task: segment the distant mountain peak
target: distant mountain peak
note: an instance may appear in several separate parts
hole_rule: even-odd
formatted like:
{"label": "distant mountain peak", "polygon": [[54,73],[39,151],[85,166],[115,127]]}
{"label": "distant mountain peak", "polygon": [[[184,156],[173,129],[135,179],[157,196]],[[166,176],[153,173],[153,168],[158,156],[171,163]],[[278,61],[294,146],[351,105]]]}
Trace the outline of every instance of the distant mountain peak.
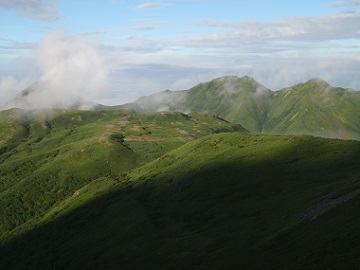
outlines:
{"label": "distant mountain peak", "polygon": [[257,81],[252,77],[248,76],[244,76],[240,78],[240,79],[252,81]]}
{"label": "distant mountain peak", "polygon": [[234,75],[230,75],[228,76],[224,76],[213,79],[212,81],[246,81],[257,82],[253,77],[247,76],[239,77]]}
{"label": "distant mountain peak", "polygon": [[301,92],[305,93],[310,92],[314,94],[316,92],[320,94],[325,94],[329,91],[333,90],[334,88],[329,83],[322,79],[318,78],[313,78],[305,82],[297,84],[289,88],[285,88],[285,90],[290,89],[295,92]]}
{"label": "distant mountain peak", "polygon": [[61,89],[56,89],[56,91],[49,91],[51,88],[51,83],[47,81],[39,81],[34,83],[19,93],[16,97],[11,100],[5,105],[5,109],[18,108],[26,110],[49,109],[59,108],[64,109],[91,109],[104,106],[102,105],[93,103],[85,100],[80,97],[75,95],[71,93],[65,93],[61,92]]}
{"label": "distant mountain peak", "polygon": [[[200,84],[201,85],[205,85],[209,83],[216,83],[233,84],[234,86],[239,85],[247,85],[251,87],[252,88],[256,89],[260,88],[269,90],[267,88],[258,82],[252,77],[246,76],[241,77],[235,76],[224,76],[212,80],[212,81]],[[240,89],[244,90],[244,88],[242,87],[238,87],[240,91]]]}
{"label": "distant mountain peak", "polygon": [[128,104],[123,107],[146,111],[179,111],[187,113],[191,112],[215,114],[228,121],[240,124],[250,132],[280,134],[306,134],[318,136],[342,138],[360,138],[359,128],[360,102],[360,92],[351,91],[338,87],[333,87],[323,79],[317,78],[274,92],[259,83],[254,78],[247,76],[242,77],[232,76],[224,76],[197,85],[188,90],[178,91],[166,91],[142,98],[135,102]]}
{"label": "distant mountain peak", "polygon": [[220,81],[233,80],[237,80],[240,78],[236,76],[232,76],[228,75],[230,76],[224,76],[213,79],[213,81]]}
{"label": "distant mountain peak", "polygon": [[320,86],[330,86],[330,84],[324,80],[320,78],[315,77],[315,78],[312,79],[306,82],[305,84],[310,83],[314,83]]}

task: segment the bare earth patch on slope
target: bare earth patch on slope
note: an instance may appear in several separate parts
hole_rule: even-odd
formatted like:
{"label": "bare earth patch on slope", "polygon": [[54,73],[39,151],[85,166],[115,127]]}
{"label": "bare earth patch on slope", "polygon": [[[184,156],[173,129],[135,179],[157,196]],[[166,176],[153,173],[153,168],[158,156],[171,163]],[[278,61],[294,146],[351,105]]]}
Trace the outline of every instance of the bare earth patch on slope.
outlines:
{"label": "bare earth patch on slope", "polygon": [[300,215],[302,218],[307,219],[313,220],[324,214],[330,210],[337,207],[355,197],[360,194],[360,189],[357,189],[357,190],[349,192],[341,196],[336,198],[332,198],[332,196],[328,196],[326,199],[311,207],[304,212]]}

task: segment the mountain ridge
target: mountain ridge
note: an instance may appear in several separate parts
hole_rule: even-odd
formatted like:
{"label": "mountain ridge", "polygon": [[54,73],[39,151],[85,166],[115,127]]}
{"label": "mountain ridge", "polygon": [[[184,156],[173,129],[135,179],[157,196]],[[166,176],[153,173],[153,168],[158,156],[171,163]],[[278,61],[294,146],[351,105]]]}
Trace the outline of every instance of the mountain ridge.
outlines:
{"label": "mountain ridge", "polygon": [[57,89],[57,91],[54,91],[53,87],[49,81],[37,81],[22,91],[16,96],[4,105],[4,109],[18,108],[24,110],[54,109],[69,109],[80,110],[99,109],[103,109],[107,107],[101,104],[95,103],[87,100],[71,93],[62,94],[62,89]]}
{"label": "mountain ridge", "polygon": [[47,86],[46,82],[38,82],[21,92],[17,97],[7,104],[7,108],[16,107],[31,110],[50,107],[70,109],[106,109],[127,108],[139,111],[158,112],[167,111],[180,112],[187,114],[192,112],[217,115],[223,119],[241,125],[251,132],[265,134],[309,135],[333,138],[350,139],[360,139],[360,93],[350,88],[333,87],[327,82],[319,78],[314,78],[302,83],[274,91],[264,86],[251,77],[224,76],[198,84],[187,90],[172,91],[168,89],[148,96],[144,96],[133,102],[117,106],[106,106],[86,101],[78,97],[73,97],[62,100],[60,99],[53,104],[46,103],[46,97],[38,98],[38,95],[43,93]]}
{"label": "mountain ridge", "polygon": [[270,90],[251,77],[224,76],[195,86],[187,90],[158,92],[147,97],[142,97],[135,102],[122,105],[124,107],[142,111],[160,111],[164,110],[175,111],[205,113],[214,113],[228,121],[240,124],[251,132],[269,134],[285,134],[294,135],[298,134],[347,139],[360,139],[360,93],[349,88],[334,87],[322,79],[317,78],[275,91]]}

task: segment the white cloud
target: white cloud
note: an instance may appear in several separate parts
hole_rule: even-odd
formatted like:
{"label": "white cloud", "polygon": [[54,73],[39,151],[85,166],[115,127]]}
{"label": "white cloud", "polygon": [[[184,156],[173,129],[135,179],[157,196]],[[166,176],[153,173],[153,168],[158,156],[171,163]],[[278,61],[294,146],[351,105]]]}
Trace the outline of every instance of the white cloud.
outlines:
{"label": "white cloud", "polygon": [[[300,83],[304,82],[315,77],[321,78],[336,86],[353,88],[360,91],[360,79],[358,75],[358,70],[360,70],[360,58],[349,55],[348,57],[314,57],[310,56],[306,57],[254,56],[236,56],[223,59],[219,58],[203,58],[203,56],[189,56],[184,58],[182,62],[175,58],[167,58],[168,62],[164,60],[164,64],[151,64],[123,65],[123,69],[115,72],[112,75],[118,87],[118,92],[113,92],[113,98],[117,98],[117,102],[121,102],[125,103],[145,95],[149,95],[166,89],[175,90],[185,90],[194,86],[199,83],[206,82],[218,77],[232,75],[241,77],[247,75],[252,77],[260,83],[274,91]],[[108,99],[103,99],[102,102],[106,104],[117,104]],[[181,66],[168,63],[179,63],[184,64]],[[216,62],[212,65],[208,65],[207,62]]]}
{"label": "white cloud", "polygon": [[360,6],[360,0],[354,0],[350,1],[338,1],[331,4],[331,6],[336,7],[351,7]]}
{"label": "white cloud", "polygon": [[[334,40],[349,39],[360,39],[360,11],[349,11],[325,17],[304,17],[280,21],[270,22],[251,22],[229,23],[218,21],[203,21],[200,25],[208,27],[221,27],[231,29],[229,31],[217,34],[198,36],[180,39],[179,41],[189,46],[220,47],[236,47],[245,48],[249,46],[259,52],[266,52],[266,48],[273,50],[278,48],[282,51],[286,50],[286,46],[291,50],[297,47],[299,49],[303,48],[306,43],[314,43],[324,45],[316,42],[326,42]],[[262,45],[256,43],[260,41]]]}
{"label": "white cloud", "polygon": [[[25,109],[46,108],[52,108],[56,107],[67,108],[72,106],[81,98],[89,101],[95,99],[101,91],[106,91],[108,86],[108,68],[103,59],[94,46],[79,39],[74,37],[68,36],[61,32],[53,32],[43,39],[39,47],[37,55],[37,64],[41,72],[39,87],[30,95],[24,100],[18,101],[14,103],[10,103],[10,107],[20,107]],[[18,83],[12,78],[6,78],[2,80],[2,86],[1,93],[10,98],[13,97],[12,93],[17,93],[22,90],[28,85]],[[23,88],[19,89],[19,84]]]}
{"label": "white cloud", "polygon": [[108,77],[108,70],[101,55],[97,51],[94,46],[76,38],[66,36],[62,33],[58,32],[54,32],[45,38],[40,45],[38,57],[40,67],[43,72],[42,81],[49,82],[50,85],[47,91],[51,92],[54,97],[52,101],[55,103],[59,101],[65,103],[70,101],[75,96],[79,96],[88,99],[92,99],[101,91],[106,90]]}
{"label": "white cloud", "polygon": [[5,77],[0,77],[0,97],[1,95],[0,104],[0,108],[2,108],[22,90],[31,82],[27,79],[25,79],[21,81],[16,80],[13,76],[3,76]]}
{"label": "white cloud", "polygon": [[136,6],[136,9],[148,9],[152,10],[161,8],[162,7],[166,6],[168,5],[164,3],[154,2],[150,2],[152,3],[147,3]]}
{"label": "white cloud", "polygon": [[130,27],[129,30],[144,31],[149,31],[157,29],[163,27],[170,26],[170,24],[169,22],[165,22],[147,21],[141,21],[143,22],[139,22],[135,25]]}
{"label": "white cloud", "polygon": [[35,49],[36,47],[36,43],[28,42],[20,42],[12,40],[1,38],[0,39],[0,55],[8,56],[12,54],[17,55],[20,51],[22,52],[28,50],[26,51],[31,51]]}
{"label": "white cloud", "polygon": [[61,17],[57,9],[57,5],[58,1],[56,0],[0,0],[0,8],[8,9],[15,11],[18,15],[27,17],[33,19],[48,21],[52,21],[57,20]]}
{"label": "white cloud", "polygon": [[87,31],[80,33],[80,35],[85,36],[100,36],[108,34],[108,31],[102,30],[90,30],[92,31]]}
{"label": "white cloud", "polygon": [[[207,59],[219,57],[233,57],[237,55],[251,54],[268,56],[269,54],[290,55],[295,56],[311,54],[317,56],[326,53],[330,56],[346,53],[350,51],[354,52],[359,51],[360,27],[360,11],[349,11],[322,17],[302,17],[279,21],[261,22],[244,22],[232,23],[217,21],[205,21],[199,24],[205,28],[199,30],[204,34],[186,34],[179,32],[173,36],[160,39],[151,37],[150,35],[137,35],[133,32],[129,35],[122,36],[122,39],[110,44],[103,45],[103,49],[109,51],[118,51],[121,57],[129,59],[133,57],[142,58],[144,63],[154,63],[155,59],[176,56],[186,56],[207,55]],[[133,26],[130,30],[140,30],[144,31],[166,26],[171,30],[172,25],[161,22],[145,21]],[[212,31],[213,27],[222,28]],[[207,61],[216,65],[216,61]],[[176,31],[180,31],[178,25]],[[192,62],[194,61],[187,57]]]}
{"label": "white cloud", "polygon": [[299,57],[293,57],[289,58],[285,57],[257,57],[252,59],[251,61],[247,60],[241,61],[241,59],[236,60],[242,64],[246,63],[253,64],[247,68],[239,69],[239,76],[248,75],[254,78],[267,87],[273,90],[278,90],[282,88],[291,86],[298,83],[304,82],[315,77],[323,79],[335,86],[348,87],[360,90],[360,79],[358,76],[358,71],[360,68],[360,57],[349,56],[347,57],[313,57],[309,56]]}
{"label": "white cloud", "polygon": [[[314,77],[320,77],[335,85],[354,88],[360,90],[360,80],[358,73],[360,66],[359,52],[360,26],[360,10],[352,10],[331,15],[319,17],[303,17],[264,22],[249,22],[203,21],[194,28],[189,27],[189,22],[172,24],[166,22],[146,21],[139,21],[133,26],[125,26],[120,30],[88,31],[80,34],[88,38],[100,36],[105,43],[95,47],[75,38],[59,34],[52,34],[43,41],[39,55],[43,75],[41,79],[52,78],[55,96],[61,101],[61,93],[72,93],[110,104],[122,101],[127,102],[139,97],[167,89],[176,90],[187,89],[199,83],[226,75],[251,76],[270,89],[275,90],[308,80]],[[153,8],[168,5],[176,5],[179,1],[143,1],[139,9]],[[110,62],[114,71],[111,75],[111,91],[101,92],[107,83],[106,74],[108,66],[104,64],[103,56]],[[27,45],[13,43],[3,39],[0,43],[0,51],[9,52]],[[162,38],[151,36],[152,30],[161,27],[167,27]],[[106,71],[97,79],[97,69]],[[347,1],[342,3],[356,5],[358,1]],[[182,0],[188,2],[192,0]]]}

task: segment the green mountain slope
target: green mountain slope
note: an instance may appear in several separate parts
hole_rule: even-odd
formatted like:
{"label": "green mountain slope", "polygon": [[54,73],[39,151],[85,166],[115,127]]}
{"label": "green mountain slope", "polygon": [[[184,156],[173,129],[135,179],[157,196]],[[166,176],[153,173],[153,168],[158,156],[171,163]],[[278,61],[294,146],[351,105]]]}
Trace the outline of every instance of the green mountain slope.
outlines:
{"label": "green mountain slope", "polygon": [[200,138],[171,151],[153,161],[120,176],[116,175],[100,178],[83,187],[51,209],[46,216],[36,222],[38,227],[2,244],[0,251],[0,267],[6,269],[186,269],[245,269],[348,269],[358,265],[358,224],[360,173],[358,169],[360,142],[309,137],[257,135],[236,133],[223,133]]}
{"label": "green mountain slope", "polygon": [[341,88],[334,88],[322,80],[314,79],[302,84],[274,92],[257,83],[254,79],[247,77],[240,78],[234,77],[224,77],[198,85],[186,91],[166,91],[148,97],[144,97],[133,103],[124,106],[138,110],[155,111],[163,110],[189,112],[208,113],[216,114],[230,122],[239,123],[252,132],[270,134],[304,134],[327,137],[354,139],[360,139],[360,93],[353,90]]}
{"label": "green mountain slope", "polygon": [[299,134],[310,134],[318,136],[344,138],[360,138],[360,93],[353,90],[338,88],[334,88],[327,83],[318,79],[314,79],[304,83],[276,92],[275,102],[263,129],[264,133]]}
{"label": "green mountain slope", "polygon": [[1,137],[0,146],[0,239],[6,238],[8,234],[16,234],[24,226],[28,229],[27,224],[42,217],[53,207],[70,196],[76,191],[100,177],[116,175],[120,177],[125,172],[144,164],[177,147],[191,140],[205,135],[230,131],[246,131],[239,125],[229,123],[212,115],[200,115],[196,114],[186,115],[179,113],[138,113],[127,110],[83,111],[24,111],[16,109],[0,112]]}
{"label": "green mountain slope", "polygon": [[235,123],[239,123],[247,129],[253,132],[261,132],[265,120],[269,109],[272,102],[271,91],[258,83],[253,79],[249,77],[240,78],[232,76],[215,79],[210,82],[197,85],[189,90],[173,92],[168,90],[148,97],[144,97],[132,104],[128,104],[125,106],[137,110],[156,111],[163,110],[188,112],[207,113],[216,114],[227,120]]}

